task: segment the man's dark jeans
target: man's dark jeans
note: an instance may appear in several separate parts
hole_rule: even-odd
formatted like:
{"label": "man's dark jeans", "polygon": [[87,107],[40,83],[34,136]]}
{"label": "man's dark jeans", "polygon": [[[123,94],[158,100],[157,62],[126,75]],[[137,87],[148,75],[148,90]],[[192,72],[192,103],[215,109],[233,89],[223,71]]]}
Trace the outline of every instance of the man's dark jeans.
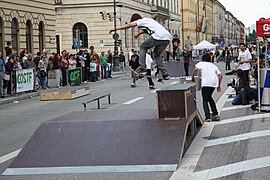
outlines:
{"label": "man's dark jeans", "polygon": [[209,119],[210,117],[210,112],[209,108],[208,103],[210,104],[211,110],[213,114],[214,115],[218,115],[218,113],[215,102],[212,97],[212,95],[215,89],[214,87],[202,87],[202,93],[203,103],[203,107],[205,114],[206,119]]}

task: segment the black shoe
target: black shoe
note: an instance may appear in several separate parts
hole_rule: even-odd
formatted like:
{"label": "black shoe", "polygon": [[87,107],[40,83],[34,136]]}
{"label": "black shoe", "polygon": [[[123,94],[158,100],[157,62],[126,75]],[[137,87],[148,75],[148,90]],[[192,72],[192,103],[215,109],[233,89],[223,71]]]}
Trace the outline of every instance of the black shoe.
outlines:
{"label": "black shoe", "polygon": [[169,80],[170,78],[169,74],[168,73],[164,73],[166,74],[163,74],[163,79],[165,80]]}
{"label": "black shoe", "polygon": [[205,122],[211,122],[213,120],[211,118],[207,118],[206,117]]}
{"label": "black shoe", "polygon": [[243,105],[248,105],[248,102],[247,101],[243,101],[242,104]]}
{"label": "black shoe", "polygon": [[218,115],[213,115],[210,117],[212,121],[220,121],[220,116]]}

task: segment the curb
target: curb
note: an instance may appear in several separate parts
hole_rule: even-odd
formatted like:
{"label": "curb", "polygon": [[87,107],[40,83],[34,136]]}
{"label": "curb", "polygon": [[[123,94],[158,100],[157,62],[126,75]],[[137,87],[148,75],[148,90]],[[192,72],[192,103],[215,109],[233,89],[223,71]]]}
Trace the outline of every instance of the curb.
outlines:
{"label": "curb", "polygon": [[32,93],[28,93],[24,95],[13,96],[4,98],[1,100],[0,101],[0,105],[2,105],[14,102],[15,101],[25,100],[26,99],[39,96],[39,92],[34,92]]}

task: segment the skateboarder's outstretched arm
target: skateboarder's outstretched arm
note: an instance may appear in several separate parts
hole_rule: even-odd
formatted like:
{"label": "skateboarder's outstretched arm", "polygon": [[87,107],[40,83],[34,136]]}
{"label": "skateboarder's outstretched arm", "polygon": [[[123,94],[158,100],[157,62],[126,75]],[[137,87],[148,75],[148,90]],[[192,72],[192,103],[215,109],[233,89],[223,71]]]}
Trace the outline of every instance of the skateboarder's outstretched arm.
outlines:
{"label": "skateboarder's outstretched arm", "polygon": [[127,29],[130,28],[138,26],[137,25],[137,23],[133,22],[132,23],[126,24],[122,26],[116,27],[116,29],[112,28],[109,32],[110,33],[114,31]]}
{"label": "skateboarder's outstretched arm", "polygon": [[134,37],[135,37],[136,40],[140,35],[145,33],[145,31],[141,30],[141,31],[137,33]]}

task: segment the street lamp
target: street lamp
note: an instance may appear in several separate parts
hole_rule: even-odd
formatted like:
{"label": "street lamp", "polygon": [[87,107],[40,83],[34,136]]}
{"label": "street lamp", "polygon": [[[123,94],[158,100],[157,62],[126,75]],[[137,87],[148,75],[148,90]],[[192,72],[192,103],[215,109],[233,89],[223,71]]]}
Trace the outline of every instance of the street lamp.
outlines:
{"label": "street lamp", "polygon": [[[114,49],[113,64],[113,71],[120,71],[119,64],[119,56],[117,42],[119,38],[119,33],[118,35],[116,31],[115,30],[113,35],[114,41]],[[116,29],[116,2],[115,0],[113,1],[114,3],[114,13],[113,11],[114,17],[114,29]]]}

